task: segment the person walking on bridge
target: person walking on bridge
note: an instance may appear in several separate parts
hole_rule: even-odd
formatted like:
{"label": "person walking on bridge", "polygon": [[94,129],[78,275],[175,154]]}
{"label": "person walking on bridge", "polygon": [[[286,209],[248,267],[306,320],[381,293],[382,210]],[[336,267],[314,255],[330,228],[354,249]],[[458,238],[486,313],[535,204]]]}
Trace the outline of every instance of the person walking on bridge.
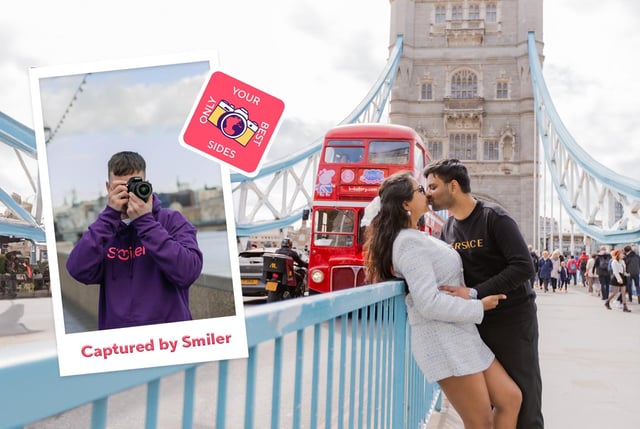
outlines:
{"label": "person walking on bridge", "polygon": [[538,342],[539,335],[537,314],[536,295],[529,282],[534,270],[526,243],[516,223],[502,206],[475,198],[471,193],[470,178],[466,166],[457,159],[442,159],[428,164],[424,171],[427,182],[427,196],[433,210],[449,210],[450,216],[441,230],[441,238],[452,245],[462,258],[466,287],[454,287],[445,284],[440,288],[456,296],[481,299],[497,293],[508,295],[495,310],[488,311],[478,328],[482,338],[520,388],[523,398],[517,425],[517,429],[538,429],[544,427],[542,408],[542,382],[539,363]]}
{"label": "person walking on bridge", "polygon": [[566,260],[566,267],[568,278],[568,283],[570,283],[572,279],[573,280],[573,284],[575,287],[577,283],[577,279],[578,265],[577,258],[573,255],[569,255],[571,256]]}
{"label": "person walking on bridge", "polygon": [[560,262],[559,284],[559,289],[560,293],[564,288],[565,293],[567,293],[567,289],[570,281],[570,276],[569,276],[565,261]]}
{"label": "person walking on bridge", "polygon": [[609,270],[609,264],[611,257],[609,253],[607,253],[605,246],[601,246],[598,254],[595,259],[594,268],[599,280],[601,291],[601,300],[607,300],[609,296],[610,281],[611,277]]}
{"label": "person walking on bridge", "polygon": [[593,289],[594,282],[597,277],[595,270],[595,262],[596,254],[592,253],[589,258],[586,265],[585,273],[588,290],[588,293],[591,294],[595,292],[599,297],[601,293],[599,289]]}
{"label": "person walking on bridge", "polygon": [[579,256],[577,260],[578,266],[578,270],[580,273],[580,281],[584,288],[587,284],[587,274],[586,276],[587,268],[587,263],[589,259],[589,257],[586,252],[587,251],[582,251],[581,255]]}
{"label": "person walking on bridge", "polygon": [[550,274],[551,280],[550,278],[552,290],[555,294],[556,289],[560,283],[561,261],[560,250],[554,250],[551,255],[552,269]]}
{"label": "person walking on bridge", "polygon": [[627,273],[629,274],[627,287],[628,287],[629,299],[631,303],[633,300],[633,288],[635,284],[637,300],[640,305],[640,258],[632,248],[632,247],[628,245],[623,248],[625,254],[624,259],[626,265]]}
{"label": "person walking on bridge", "polygon": [[620,252],[617,248],[611,252],[612,260],[611,259],[612,278],[611,282],[612,286],[612,293],[605,302],[605,307],[611,311],[610,302],[612,299],[617,297],[618,293],[620,293],[624,312],[630,312],[627,306],[626,291],[626,268]]}
{"label": "person walking on bridge", "polygon": [[544,249],[538,262],[538,273],[540,280],[540,287],[543,288],[545,293],[548,292],[548,289],[551,278],[551,272],[553,269],[553,264],[549,256],[549,252]]}
{"label": "person walking on bridge", "polygon": [[428,210],[427,200],[424,189],[410,173],[397,173],[384,180],[377,196],[366,209],[362,225],[367,227],[366,258],[367,275],[370,281],[377,282],[400,278],[405,280],[408,290],[406,298],[408,320],[411,325],[412,351],[417,363],[429,382],[437,381],[450,402],[462,419],[465,428],[515,428],[521,401],[521,392],[491,351],[481,339],[475,324],[481,322],[486,315],[485,311],[495,308],[507,296],[499,293],[485,296],[480,300],[464,299],[439,291],[437,286],[443,283],[461,285],[463,280],[461,259],[455,250],[436,238],[426,235],[418,229],[418,222]]}

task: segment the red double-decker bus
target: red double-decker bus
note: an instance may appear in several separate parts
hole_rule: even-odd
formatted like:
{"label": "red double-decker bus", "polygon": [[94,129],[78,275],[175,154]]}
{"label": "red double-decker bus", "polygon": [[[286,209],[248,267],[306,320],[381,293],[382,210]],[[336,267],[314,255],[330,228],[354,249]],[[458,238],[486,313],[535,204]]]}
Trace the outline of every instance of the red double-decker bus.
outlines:
{"label": "red double-decker bus", "polygon": [[[366,284],[363,258],[364,229],[360,226],[365,207],[377,194],[381,182],[390,175],[399,171],[411,171],[420,183],[426,183],[421,171],[432,158],[419,135],[412,129],[406,126],[383,124],[352,124],[337,126],[326,133],[318,168],[312,208],[312,227],[309,254],[308,284],[310,293],[322,293],[356,287]],[[425,229],[431,233],[441,230],[442,220],[435,214],[430,212],[425,218]]]}

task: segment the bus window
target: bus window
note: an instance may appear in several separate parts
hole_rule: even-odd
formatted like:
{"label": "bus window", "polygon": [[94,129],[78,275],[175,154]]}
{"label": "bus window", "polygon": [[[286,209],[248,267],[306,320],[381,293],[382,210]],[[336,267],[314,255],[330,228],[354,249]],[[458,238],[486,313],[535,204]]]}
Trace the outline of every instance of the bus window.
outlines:
{"label": "bus window", "polygon": [[421,172],[424,170],[425,166],[425,152],[423,148],[419,145],[417,143],[414,148],[414,171],[417,172]]}
{"label": "bus window", "polygon": [[324,162],[329,163],[359,163],[362,161],[364,153],[364,148],[360,147],[327,147],[325,153]]}
{"label": "bus window", "polygon": [[365,234],[366,230],[366,226],[362,226],[362,219],[364,216],[364,209],[362,208],[358,210],[358,221],[357,225],[359,226],[357,241],[358,245],[363,245],[366,238]]}
{"label": "bus window", "polygon": [[316,213],[314,228],[314,239],[315,245],[320,246],[349,247],[353,245],[354,219],[354,210],[324,209],[319,209]]}
{"label": "bus window", "polygon": [[410,143],[406,141],[371,141],[369,146],[368,161],[369,163],[378,164],[395,164],[400,165],[407,164],[409,160]]}

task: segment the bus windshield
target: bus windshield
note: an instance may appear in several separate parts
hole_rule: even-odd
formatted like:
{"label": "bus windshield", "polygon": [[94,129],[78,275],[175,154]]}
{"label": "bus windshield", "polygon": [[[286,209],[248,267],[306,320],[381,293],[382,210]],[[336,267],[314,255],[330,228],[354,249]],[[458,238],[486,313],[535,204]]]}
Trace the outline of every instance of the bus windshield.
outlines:
{"label": "bus windshield", "polygon": [[[404,165],[409,162],[410,150],[411,146],[409,141],[395,141],[373,140],[369,142],[368,152],[366,160],[370,164],[381,164]],[[351,164],[362,163],[365,158],[365,147],[363,141],[333,140],[335,141],[328,141],[324,156],[324,162],[328,164],[338,163]]]}
{"label": "bus windshield", "polygon": [[354,241],[355,213],[353,209],[327,209],[323,208],[316,211],[315,215],[314,232],[314,241],[315,245],[320,246],[349,247],[353,245]]}
{"label": "bus windshield", "polygon": [[374,164],[406,164],[409,162],[410,144],[408,141],[371,141],[369,145],[368,162]]}
{"label": "bus windshield", "polygon": [[358,140],[354,141],[343,140],[341,141],[329,141],[325,151],[324,162],[329,164],[334,163],[359,163],[363,161],[365,151],[363,142]]}

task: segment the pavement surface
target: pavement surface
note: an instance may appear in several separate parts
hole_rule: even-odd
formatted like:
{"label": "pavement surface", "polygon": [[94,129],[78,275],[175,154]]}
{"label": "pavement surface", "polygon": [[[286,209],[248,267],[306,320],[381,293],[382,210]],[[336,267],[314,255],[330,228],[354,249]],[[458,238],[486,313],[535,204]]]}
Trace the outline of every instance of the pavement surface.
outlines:
{"label": "pavement surface", "polygon": [[[600,429],[604,428],[629,429],[640,428],[640,409],[637,404],[640,397],[640,305],[634,296],[634,303],[629,305],[631,313],[623,313],[621,309],[606,310],[600,297],[588,294],[587,289],[579,284],[570,286],[567,292],[544,292],[536,288],[540,331],[539,349],[543,382],[543,412],[546,429]],[[444,397],[442,411],[433,415],[428,424],[427,429],[463,429],[460,418]]]}

